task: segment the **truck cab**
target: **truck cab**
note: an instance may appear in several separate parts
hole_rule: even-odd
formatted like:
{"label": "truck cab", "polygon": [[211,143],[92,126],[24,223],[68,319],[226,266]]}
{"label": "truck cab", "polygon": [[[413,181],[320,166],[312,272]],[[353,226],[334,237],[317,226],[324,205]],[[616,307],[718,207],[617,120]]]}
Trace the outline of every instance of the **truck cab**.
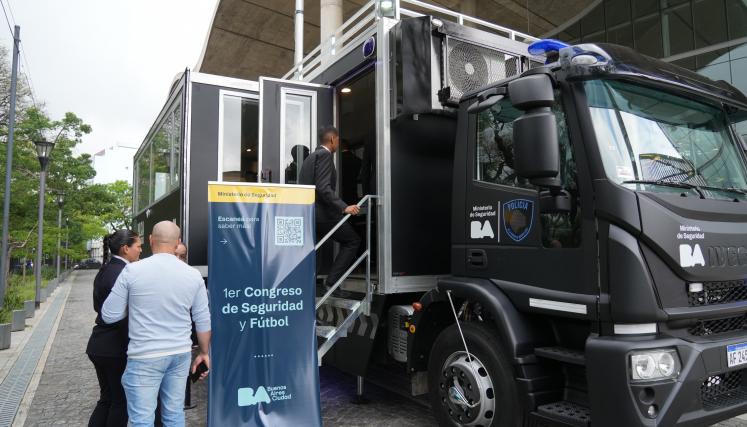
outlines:
{"label": "truck cab", "polygon": [[450,277],[442,278],[434,290],[422,296],[413,320],[416,332],[408,340],[410,373],[427,372],[431,404],[441,425],[708,425],[747,411],[747,163],[744,146],[733,125],[746,118],[747,98],[733,87],[612,44],[567,45],[554,41],[540,41],[529,46],[529,54],[547,56],[547,64],[464,95],[459,104],[453,175]]}

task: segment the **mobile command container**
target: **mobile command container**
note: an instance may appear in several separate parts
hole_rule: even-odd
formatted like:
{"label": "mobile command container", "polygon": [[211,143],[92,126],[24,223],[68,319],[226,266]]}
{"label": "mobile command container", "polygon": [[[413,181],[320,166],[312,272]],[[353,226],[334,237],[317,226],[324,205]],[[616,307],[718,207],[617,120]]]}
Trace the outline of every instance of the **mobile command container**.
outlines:
{"label": "mobile command container", "polygon": [[[159,220],[172,219],[182,226],[191,264],[207,275],[207,182],[213,180],[253,182],[294,183],[306,153],[315,148],[317,126],[334,123],[345,146],[336,156],[341,198],[362,206],[363,216],[348,217],[363,239],[360,256],[337,285],[347,296],[318,295],[317,313],[320,360],[358,376],[359,393],[363,393],[363,378],[429,400],[440,426],[605,426],[708,425],[747,411],[747,149],[733,127],[747,118],[747,98],[732,87],[615,45],[538,42],[523,34],[419,2],[404,0],[386,16],[371,1],[343,25],[332,49],[316,49],[282,79],[264,78],[251,82],[186,71],[175,83],[170,98],[135,158],[135,222],[141,234]],[[320,258],[326,259],[327,238],[319,239]]]}

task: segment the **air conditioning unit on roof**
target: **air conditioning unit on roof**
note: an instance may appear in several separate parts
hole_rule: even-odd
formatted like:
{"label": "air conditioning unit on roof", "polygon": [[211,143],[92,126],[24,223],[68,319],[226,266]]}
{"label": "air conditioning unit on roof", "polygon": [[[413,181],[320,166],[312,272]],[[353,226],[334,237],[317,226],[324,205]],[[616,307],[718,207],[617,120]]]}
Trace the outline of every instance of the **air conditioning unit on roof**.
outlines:
{"label": "air conditioning unit on roof", "polygon": [[390,39],[393,65],[391,69],[392,105],[392,116],[423,113],[454,107],[463,95],[509,77],[517,75],[530,66],[525,44],[491,33],[450,22],[424,17],[404,19],[397,24]]}

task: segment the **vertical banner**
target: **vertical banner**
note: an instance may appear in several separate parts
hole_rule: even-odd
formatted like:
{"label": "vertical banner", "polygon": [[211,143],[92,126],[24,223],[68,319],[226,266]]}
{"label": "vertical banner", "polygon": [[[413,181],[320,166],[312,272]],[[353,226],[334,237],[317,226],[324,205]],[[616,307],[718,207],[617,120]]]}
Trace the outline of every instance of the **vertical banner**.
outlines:
{"label": "vertical banner", "polygon": [[208,426],[321,426],[315,317],[314,186],[225,183],[210,182],[209,187],[209,226],[208,283],[212,323],[211,361],[212,367],[209,378]]}

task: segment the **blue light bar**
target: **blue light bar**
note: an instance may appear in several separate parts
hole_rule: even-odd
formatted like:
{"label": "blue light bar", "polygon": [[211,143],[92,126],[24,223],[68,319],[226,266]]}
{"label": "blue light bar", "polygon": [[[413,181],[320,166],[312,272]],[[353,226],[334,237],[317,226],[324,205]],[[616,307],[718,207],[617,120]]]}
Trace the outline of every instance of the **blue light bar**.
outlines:
{"label": "blue light bar", "polygon": [[561,49],[570,46],[563,42],[557,40],[551,39],[544,39],[532,43],[528,46],[528,50],[529,54],[534,55],[544,55],[550,52],[557,52]]}

